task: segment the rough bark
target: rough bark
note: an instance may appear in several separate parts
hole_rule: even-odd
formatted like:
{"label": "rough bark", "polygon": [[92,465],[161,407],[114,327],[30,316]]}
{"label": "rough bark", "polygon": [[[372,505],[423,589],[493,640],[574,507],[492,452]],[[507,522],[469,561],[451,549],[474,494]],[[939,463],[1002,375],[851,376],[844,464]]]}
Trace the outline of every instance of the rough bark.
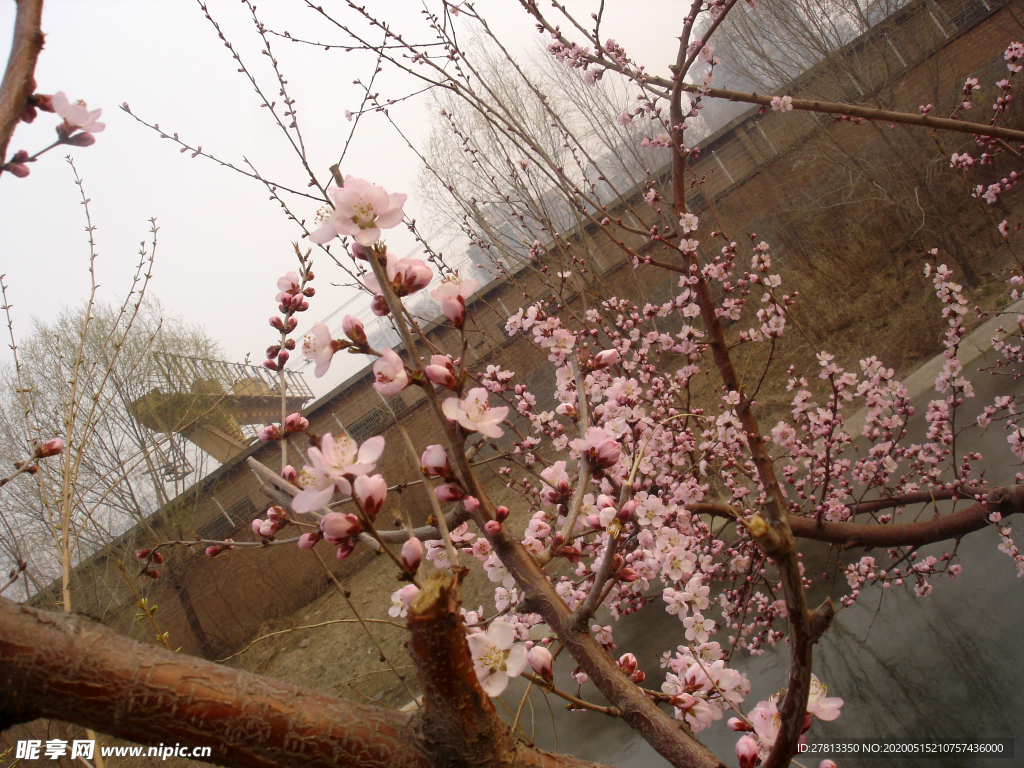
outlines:
{"label": "rough bark", "polygon": [[[142,744],[178,743],[212,747],[211,762],[235,768],[436,768],[451,765],[523,766],[527,768],[600,768],[597,764],[542,752],[514,741],[491,707],[492,729],[504,728],[501,753],[515,759],[507,762],[449,762],[446,741],[461,746],[472,733],[444,730],[465,714],[461,709],[414,716],[327,696],[317,692],[132,641],[84,616],[40,611],[0,597],[0,729],[39,718],[56,718]],[[435,637],[427,673],[441,676],[457,668],[459,680],[431,679],[423,688],[443,697],[458,687],[463,705],[475,679],[464,638],[452,654],[452,667],[444,667],[442,647],[435,640],[454,642],[461,629],[458,617],[440,612],[421,621],[418,635]],[[491,704],[486,698],[475,705],[481,713]],[[440,629],[429,626],[434,617]]]}
{"label": "rough bark", "polygon": [[459,613],[458,584],[450,577],[439,573],[428,581],[409,612],[410,640],[408,646],[419,675],[423,691],[423,708],[413,721],[422,751],[430,757],[434,765],[456,768],[508,768],[525,765],[544,765],[583,768],[594,764],[536,750],[517,741],[508,727],[497,714],[493,704],[480,688],[467,642],[465,628]]}
{"label": "rough bark", "polygon": [[3,80],[0,86],[0,166],[5,162],[8,145],[34,87],[34,71],[38,55],[43,46],[43,34],[40,29],[43,1],[39,0],[18,0],[11,50]]}

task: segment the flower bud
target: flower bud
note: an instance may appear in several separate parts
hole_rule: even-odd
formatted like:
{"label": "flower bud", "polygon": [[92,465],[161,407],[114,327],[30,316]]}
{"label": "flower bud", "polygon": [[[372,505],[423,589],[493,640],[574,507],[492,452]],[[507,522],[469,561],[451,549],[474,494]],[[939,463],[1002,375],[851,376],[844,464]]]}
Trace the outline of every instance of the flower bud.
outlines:
{"label": "flower bud", "polygon": [[432,382],[448,389],[453,390],[457,387],[457,381],[455,377],[446,367],[435,365],[429,365],[425,367],[424,371],[428,379]]}
{"label": "flower bud", "polygon": [[465,304],[463,299],[459,296],[444,298],[441,305],[442,312],[452,323],[457,328],[461,328],[465,320]]}
{"label": "flower bud", "polygon": [[528,652],[528,660],[532,668],[536,674],[546,681],[550,681],[553,676],[553,657],[549,650],[542,646],[536,645]]}
{"label": "flower bud", "polygon": [[637,660],[634,654],[630,653],[625,653],[618,660],[618,664],[626,673],[631,673],[637,669]]}
{"label": "flower bud", "polygon": [[464,510],[470,513],[475,512],[479,508],[480,504],[479,500],[475,497],[471,496],[466,496],[461,500]]}
{"label": "flower bud", "polygon": [[297,413],[292,413],[285,418],[285,429],[287,433],[302,432],[308,428],[309,424],[308,420]]}
{"label": "flower bud", "polygon": [[333,544],[341,543],[345,539],[356,536],[363,529],[356,515],[331,512],[324,515],[320,522],[320,529],[328,541]]}
{"label": "flower bud", "polygon": [[282,470],[281,475],[283,479],[291,483],[295,483],[298,474],[294,467],[289,465]]}
{"label": "flower bud", "polygon": [[451,474],[451,467],[446,453],[444,449],[441,445],[436,444],[428,446],[421,457],[421,469],[424,474],[431,477],[449,477]]}
{"label": "flower bud", "polygon": [[163,554],[155,550],[152,554],[151,561],[155,564],[159,565],[165,563],[165,558]]}
{"label": "flower bud", "polygon": [[603,350],[593,357],[592,362],[594,368],[599,369],[606,368],[619,362],[619,353],[615,348],[608,350]]}
{"label": "flower bud", "polygon": [[749,735],[745,735],[737,741],[735,748],[740,768],[755,768],[759,761],[759,745],[756,739]]}
{"label": "flower bud", "polygon": [[150,569],[145,572],[147,576],[153,579],[158,579],[160,576],[160,572],[154,569]]}
{"label": "flower bud", "polygon": [[283,368],[287,363],[289,359],[290,355],[287,350],[283,350],[278,354],[277,361],[280,368]]}
{"label": "flower bud", "polygon": [[91,133],[83,131],[65,138],[62,143],[74,146],[85,147],[93,145],[96,140],[95,136]]}
{"label": "flower bud", "polygon": [[403,566],[407,572],[415,575],[422,561],[424,551],[422,543],[418,538],[412,537],[403,544],[401,551],[401,558]]}
{"label": "flower bud", "polygon": [[263,442],[269,442],[280,439],[282,436],[279,426],[275,424],[264,426],[258,433],[259,439]]}
{"label": "flower bud", "polygon": [[578,565],[582,557],[582,553],[579,548],[567,545],[560,548],[557,555],[564,558],[574,565]]}
{"label": "flower bud", "polygon": [[383,317],[390,314],[390,310],[387,305],[386,301],[382,295],[376,295],[371,302],[371,310],[375,315]]}
{"label": "flower bud", "polygon": [[284,321],[280,316],[274,315],[269,318],[269,324],[274,328],[278,330],[284,330]]}
{"label": "flower bud", "polygon": [[354,494],[362,506],[363,510],[371,519],[375,517],[382,507],[387,493],[387,484],[381,473],[373,476],[361,475],[355,479],[353,486]]}
{"label": "flower bud", "polygon": [[64,450],[65,444],[61,438],[53,438],[37,446],[35,453],[36,457],[41,458],[45,458],[59,454]]}
{"label": "flower bud", "polygon": [[728,719],[726,724],[729,729],[733,731],[746,732],[751,730],[751,726],[745,721],[735,717]]}
{"label": "flower bud", "polygon": [[342,560],[349,556],[355,548],[356,540],[355,538],[348,538],[341,541],[336,554],[337,559]]}
{"label": "flower bud", "polygon": [[602,469],[610,467],[614,465],[618,462],[621,452],[621,446],[616,440],[609,439],[603,441],[594,448],[591,454],[596,467]]}
{"label": "flower bud", "polygon": [[625,502],[617,514],[619,520],[624,523],[629,522],[634,516],[636,508],[636,504],[634,500],[630,500]]}
{"label": "flower bud", "polygon": [[484,527],[487,534],[491,536],[495,536],[499,534],[501,530],[501,524],[496,520],[490,520],[486,522]]}
{"label": "flower bud", "polygon": [[454,484],[443,484],[434,488],[435,495],[440,502],[447,502],[458,501],[462,499],[464,494],[461,488]]}
{"label": "flower bud", "polygon": [[634,582],[639,578],[640,574],[634,569],[630,567],[620,569],[616,577],[621,581],[628,583]]}
{"label": "flower bud", "polygon": [[510,512],[509,508],[505,506],[498,506],[495,510],[495,518],[499,523],[503,522],[508,516]]}
{"label": "flower bud", "polygon": [[263,366],[269,370],[275,371],[278,370],[278,366],[275,360],[268,359],[264,361]]}
{"label": "flower bud", "polygon": [[356,317],[349,315],[345,315],[343,319],[342,328],[347,337],[355,343],[359,345],[363,345],[367,344],[367,338],[363,323]]}
{"label": "flower bud", "polygon": [[146,548],[135,551],[135,557],[139,559],[144,559],[150,556],[152,550],[147,548]]}
{"label": "flower bud", "polygon": [[298,545],[300,549],[311,549],[321,538],[320,534],[315,532],[313,532],[304,534],[299,537]]}

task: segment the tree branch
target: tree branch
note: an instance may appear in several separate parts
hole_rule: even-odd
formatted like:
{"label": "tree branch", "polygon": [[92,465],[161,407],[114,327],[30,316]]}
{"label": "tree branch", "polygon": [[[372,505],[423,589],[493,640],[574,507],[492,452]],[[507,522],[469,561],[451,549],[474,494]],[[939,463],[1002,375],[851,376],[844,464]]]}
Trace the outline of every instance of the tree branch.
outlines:
{"label": "tree branch", "polygon": [[995,510],[1005,516],[1024,512],[1024,485],[1016,485],[1009,488],[996,488],[988,491],[988,501],[980,502],[950,514],[923,521],[887,525],[838,522],[817,522],[811,518],[788,516],[789,524],[795,536],[827,542],[848,548],[859,547],[877,547],[918,546],[958,538],[989,526],[988,516]]}
{"label": "tree branch", "polygon": [[56,718],[145,744],[176,741],[213,748],[212,760],[222,765],[267,768],[274,766],[338,768],[386,768],[397,765],[428,768],[430,762],[414,745],[410,716],[351,702],[129,640],[85,617],[40,611],[0,598],[0,664],[4,671],[4,685],[0,687],[0,728],[42,717]]}
{"label": "tree branch", "polygon": [[[810,517],[787,515],[788,524],[795,537],[825,542],[846,548],[862,547],[867,548],[918,546],[959,538],[990,526],[989,515],[994,511],[1006,516],[1024,512],[1024,485],[986,489],[969,488],[959,492],[948,490],[920,491],[851,504],[847,507],[853,515],[906,505],[969,497],[975,494],[987,494],[986,500],[952,513],[927,520],[896,524],[861,524],[849,522],[820,522]],[[740,512],[730,505],[719,502],[700,502],[686,507],[691,513],[736,519],[741,517]]]}
{"label": "tree branch", "polygon": [[[441,765],[467,765],[432,760],[421,717],[352,702],[133,641],[83,616],[40,611],[0,597],[0,668],[4,673],[0,691],[0,730],[38,718],[56,718],[143,744],[177,742],[212,748],[211,762],[241,768],[436,768]],[[597,764],[551,754],[514,743],[515,765],[530,768],[601,768]],[[439,626],[462,631],[457,614],[438,612]],[[454,646],[454,638],[445,638],[444,650]],[[418,632],[438,632],[421,624]],[[469,658],[463,633],[462,651]],[[512,767],[511,761],[491,764]]]}
{"label": "tree branch", "polygon": [[[941,130],[1001,138],[1019,143],[1024,142],[1024,131],[958,120],[860,106],[837,102],[792,98],[792,109],[829,114],[835,114],[875,121],[906,124]],[[681,88],[688,92],[731,101],[770,106],[773,96],[684,84]]]}
{"label": "tree branch", "polygon": [[41,30],[41,17],[43,0],[16,0],[17,8],[11,50],[3,80],[0,86],[0,166],[4,162],[10,140],[35,86],[34,72],[38,56],[43,46],[44,36]]}

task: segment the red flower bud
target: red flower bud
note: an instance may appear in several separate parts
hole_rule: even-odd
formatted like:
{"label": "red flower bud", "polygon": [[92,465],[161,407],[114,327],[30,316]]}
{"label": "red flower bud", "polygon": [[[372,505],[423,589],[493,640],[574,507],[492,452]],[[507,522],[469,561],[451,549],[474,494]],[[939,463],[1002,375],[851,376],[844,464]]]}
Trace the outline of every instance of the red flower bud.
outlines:
{"label": "red flower bud", "polygon": [[39,458],[45,458],[59,454],[64,450],[65,444],[61,438],[53,438],[36,447],[35,455]]}

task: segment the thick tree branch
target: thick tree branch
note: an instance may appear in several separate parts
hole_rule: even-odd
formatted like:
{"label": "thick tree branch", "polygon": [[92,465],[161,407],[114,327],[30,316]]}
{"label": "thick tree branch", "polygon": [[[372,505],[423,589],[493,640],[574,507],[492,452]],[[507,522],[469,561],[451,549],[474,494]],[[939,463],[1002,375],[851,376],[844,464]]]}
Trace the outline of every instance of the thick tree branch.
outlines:
{"label": "thick tree branch", "polygon": [[415,747],[410,716],[351,702],[129,640],[85,617],[40,611],[0,598],[0,727],[41,717],[60,719],[143,744],[176,742],[213,748],[212,760],[224,766],[354,768],[430,767],[429,759]]}
{"label": "thick tree branch", "polygon": [[[959,492],[947,490],[920,491],[851,504],[847,508],[854,515],[914,504],[961,498],[983,493],[987,495],[986,500],[949,514],[914,522],[890,524],[817,521],[810,517],[787,515],[788,524],[795,537],[826,542],[845,548],[863,547],[870,548],[916,546],[957,539],[990,526],[989,514],[999,512],[1003,517],[1024,512],[1024,485],[986,489],[972,488]],[[730,505],[719,502],[702,502],[687,506],[691,513],[739,519],[741,512]]]}
{"label": "thick tree branch", "polygon": [[[707,334],[707,342],[726,391],[740,395],[735,411],[746,437],[763,496],[763,517],[758,515],[746,526],[763,552],[775,561],[783,590],[790,632],[790,668],[785,697],[779,707],[781,723],[777,739],[764,764],[764,768],[776,768],[787,765],[795,753],[803,722],[809,692],[813,644],[827,627],[831,616],[831,603],[814,613],[808,610],[793,533],[788,524],[784,498],[748,396],[744,393],[732,362],[722,326],[710,288],[700,268],[695,253],[682,251],[682,262],[691,276],[693,290]],[[680,79],[673,83],[670,102],[670,123],[673,146],[672,192],[674,210],[680,215],[686,211],[686,159],[681,150],[684,145],[684,115],[681,96],[686,87]],[[684,242],[687,232],[681,219],[676,228],[678,242]],[[681,37],[678,60],[684,62],[688,36]]]}
{"label": "thick tree branch", "polygon": [[[469,764],[440,760],[428,724],[440,720],[437,714],[413,716],[331,697],[317,692],[132,641],[83,616],[39,611],[0,597],[0,729],[38,718],[56,718],[143,744],[177,743],[212,747],[211,761],[224,766],[251,768],[434,768]],[[594,763],[554,755],[519,744],[508,736],[515,762],[497,762],[490,765],[535,768],[601,768]],[[421,638],[462,630],[458,615],[441,609],[451,605],[440,601],[431,615],[421,614],[414,636]],[[471,684],[472,667],[463,633],[460,653],[454,652],[452,664],[459,668],[463,687]],[[424,690],[448,692],[455,682],[444,678],[425,681]],[[445,648],[456,648],[456,637],[444,635]],[[440,675],[446,670],[427,666],[420,670]],[[486,697],[480,706],[491,706]]]}
{"label": "thick tree branch", "polygon": [[480,687],[466,639],[465,628],[459,612],[458,583],[446,574],[437,574],[427,582],[409,611],[410,651],[423,687],[423,709],[414,722],[422,750],[429,755],[437,766],[496,768],[519,766],[560,766],[566,768],[587,768],[595,764],[568,757],[554,755],[528,747],[516,740],[509,728],[497,715],[493,704]]}
{"label": "thick tree branch", "polygon": [[44,35],[41,30],[41,17],[43,0],[16,0],[17,8],[11,50],[3,80],[0,86],[0,166],[4,162],[11,137],[21,117],[34,88],[34,72],[38,56],[43,46]]}
{"label": "thick tree branch", "polygon": [[922,521],[888,525],[817,521],[812,518],[789,516],[789,524],[795,536],[826,542],[849,548],[856,547],[875,547],[920,546],[941,541],[956,539],[990,526],[988,516],[995,510],[1005,516],[1024,512],[1024,485],[1016,485],[1009,488],[996,488],[988,491],[988,500],[984,503],[977,503],[953,513]]}

